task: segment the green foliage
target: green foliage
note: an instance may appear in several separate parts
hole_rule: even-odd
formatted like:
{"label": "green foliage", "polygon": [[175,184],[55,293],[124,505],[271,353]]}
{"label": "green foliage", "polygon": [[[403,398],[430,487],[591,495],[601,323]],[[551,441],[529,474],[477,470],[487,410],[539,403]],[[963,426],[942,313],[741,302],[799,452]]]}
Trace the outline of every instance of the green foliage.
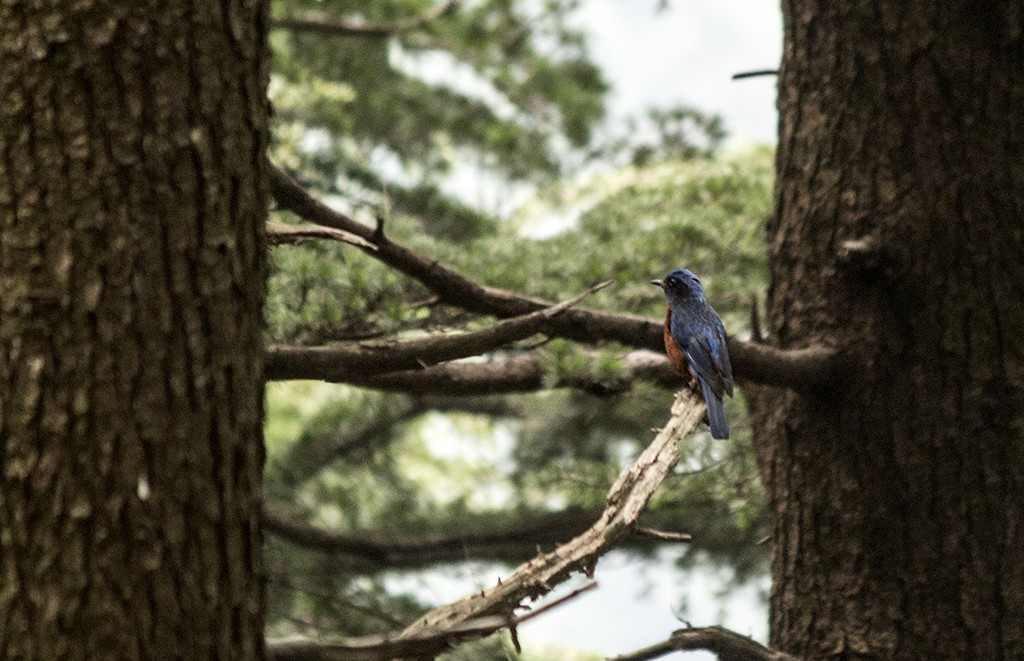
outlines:
{"label": "green foliage", "polygon": [[[486,0],[467,4],[416,27],[385,37],[325,36],[300,30],[275,30],[270,41],[275,53],[270,95],[276,112],[274,160],[319,180],[322,189],[342,191],[356,201],[387,186],[397,210],[452,221],[436,184],[457,166],[469,166],[509,180],[548,180],[564,168],[563,146],[582,148],[590,142],[595,123],[603,117],[606,84],[598,68],[588,60],[583,36],[565,24],[573,3],[524,3],[507,0]],[[291,0],[273,3],[273,16],[284,18],[313,18],[336,23],[358,19],[368,24],[383,25],[428,14],[435,3],[419,0],[374,0],[370,2]],[[486,224],[487,216],[463,206],[456,215]]]}
{"label": "green foliage", "polygon": [[[663,295],[647,281],[681,265],[697,271],[732,335],[746,332],[750,303],[765,287],[763,222],[770,210],[772,155],[764,149],[724,158],[713,152],[723,136],[719,120],[685,107],[649,113],[642,136],[594,145],[606,84],[587,56],[585,39],[566,24],[575,3],[479,0],[390,37],[327,37],[290,29],[271,32],[275,61],[270,93],[276,109],[272,158],[341,209],[370,225],[381,216],[387,235],[484,283],[555,301],[609,278],[614,284],[586,300],[587,306],[660,318],[664,313]],[[308,383],[272,384],[268,391],[266,495],[273,509],[327,528],[387,541],[500,529],[527,518],[566,508],[598,508],[617,472],[634,458],[666,416],[672,395],[651,385],[624,381],[622,394],[604,398],[565,389],[505,397],[485,412],[450,401],[440,413],[411,396]],[[267,316],[272,341],[311,343],[482,326],[492,322],[435,302],[425,288],[348,245],[313,242],[273,248]],[[738,581],[754,577],[764,569],[764,549],[754,544],[766,528],[742,396],[727,404],[734,437],[724,444],[701,432],[685,442],[680,468],[659,491],[646,524],[694,533],[695,543],[682,563],[720,563],[733,567]],[[269,633],[350,636],[399,628],[427,608],[430,597],[395,578],[402,572],[374,572],[348,559],[302,551],[271,537],[268,541]],[[382,25],[423,15],[435,6],[427,0],[303,0],[273,3],[274,15]],[[467,166],[500,185],[526,181],[538,187],[537,201],[506,221],[450,195],[449,175]],[[550,384],[567,375],[619,379],[624,347],[584,347],[555,339],[531,350],[542,355]],[[587,152],[630,164],[580,184],[559,176]],[[500,636],[455,651],[450,658],[517,658]],[[274,220],[295,220],[277,210]]]}
{"label": "green foliage", "polygon": [[[338,388],[299,429],[288,425],[293,441],[274,438],[268,463],[268,494],[288,495],[290,512],[332,529],[369,532],[382,539],[465,533],[468,526],[499,527],[504,519],[570,507],[597,508],[616,474],[650,439],[650,428],[664,420],[672,394],[638,382],[622,395],[602,399],[566,390],[508,397],[511,418],[460,414],[419,414],[405,397]],[[660,317],[664,305],[660,292],[646,281],[682,264],[699,272],[731,333],[745,332],[750,298],[764,290],[762,225],[769,209],[771,153],[760,151],[729,158],[660,163],[646,168],[623,170],[573,193],[581,197],[604,195],[567,230],[547,239],[531,239],[515,231],[525,220],[459,246],[417,233],[416,218],[398,215],[388,223],[393,235],[487,283],[555,299],[570,295],[596,280],[611,278],[617,284],[589,299],[587,305]],[[755,543],[767,530],[742,396],[727,403],[734,437],[722,443],[702,432],[687,440],[678,471],[656,495],[649,524],[694,533],[695,541],[680,561],[687,567],[710,562],[732,567],[737,582],[758,577],[765,570],[765,549]],[[456,313],[421,304],[428,292],[348,246],[276,248],[271,309],[288,309],[295,317],[270,314],[280,337],[307,337],[445,327],[460,321]],[[569,374],[606,375],[617,373],[622,349],[606,346],[596,358],[573,343],[555,339],[540,347],[552,379]],[[271,556],[282,574],[327,571],[343,594],[355,579],[343,566],[320,566],[315,554],[288,552]],[[318,622],[328,630],[356,632],[343,622],[349,611],[319,611]],[[278,385],[271,402],[310,396],[306,385]],[[380,438],[367,431],[374,422],[391,421]],[[282,264],[285,260],[311,260],[305,271]],[[396,613],[418,599],[387,594],[400,599]],[[310,313],[311,301],[319,301],[325,316]],[[298,484],[289,473],[307,476]],[[316,603],[303,596],[301,607]]]}

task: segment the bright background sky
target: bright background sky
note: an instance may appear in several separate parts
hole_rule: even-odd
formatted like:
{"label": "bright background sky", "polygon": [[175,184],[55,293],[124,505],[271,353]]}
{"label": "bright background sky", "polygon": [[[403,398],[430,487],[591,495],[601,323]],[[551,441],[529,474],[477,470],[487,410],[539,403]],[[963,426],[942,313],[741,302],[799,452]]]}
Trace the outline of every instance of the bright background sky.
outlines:
{"label": "bright background sky", "polygon": [[770,76],[733,81],[730,76],[739,72],[776,68],[781,57],[782,35],[781,11],[777,0],[670,0],[664,10],[658,12],[658,0],[585,0],[579,14],[579,25],[591,35],[591,56],[604,70],[613,87],[608,106],[613,116],[637,115],[650,106],[666,107],[680,103],[692,105],[704,111],[721,114],[731,135],[738,140],[774,143],[776,139],[775,78]]}

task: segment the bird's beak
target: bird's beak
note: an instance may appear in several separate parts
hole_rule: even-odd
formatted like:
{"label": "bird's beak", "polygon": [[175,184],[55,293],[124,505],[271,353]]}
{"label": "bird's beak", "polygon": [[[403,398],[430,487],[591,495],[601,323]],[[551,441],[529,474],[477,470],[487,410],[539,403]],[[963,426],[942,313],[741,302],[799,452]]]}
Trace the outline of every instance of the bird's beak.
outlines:
{"label": "bird's beak", "polygon": [[660,279],[654,279],[650,281],[650,284],[658,286],[662,288],[663,288],[663,281]]}

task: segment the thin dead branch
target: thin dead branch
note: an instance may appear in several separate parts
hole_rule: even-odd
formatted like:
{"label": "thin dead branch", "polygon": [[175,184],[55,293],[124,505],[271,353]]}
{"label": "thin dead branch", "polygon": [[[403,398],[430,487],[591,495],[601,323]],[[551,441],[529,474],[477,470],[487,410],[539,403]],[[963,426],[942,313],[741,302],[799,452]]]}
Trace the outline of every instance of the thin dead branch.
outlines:
{"label": "thin dead branch", "polygon": [[660,530],[652,528],[640,526],[635,526],[633,531],[636,535],[660,541],[664,541],[682,543],[688,543],[692,541],[692,536],[688,533],[684,533]]}
{"label": "thin dead branch", "polygon": [[509,576],[498,584],[454,603],[434,609],[409,626],[402,637],[410,637],[426,631],[439,631],[472,618],[511,611],[525,599],[538,597],[551,591],[553,587],[578,571],[590,576],[599,557],[629,534],[650,497],[677,461],[679,441],[694,430],[704,417],[705,409],[703,402],[686,389],[677,394],[669,421],[632,465],[621,473],[607,495],[603,512],[597,522],[589,529],[569,542],[520,566]]}
{"label": "thin dead branch", "polygon": [[466,637],[465,630],[469,626],[472,636],[484,635],[514,623],[513,613],[524,601],[542,596],[577,571],[591,576],[599,558],[634,530],[639,516],[650,498],[678,460],[678,442],[698,426],[705,413],[704,403],[688,390],[678,392],[667,424],[631,466],[621,473],[607,495],[604,508],[597,522],[574,539],[521,565],[506,578],[493,586],[453,603],[433,609],[405,629],[397,638],[388,639],[372,650],[353,650],[351,646],[333,646],[304,641],[268,645],[269,656],[276,660],[355,660],[391,658],[431,658],[451,644]]}
{"label": "thin dead branch", "polygon": [[648,661],[677,651],[706,650],[718,655],[719,661],[800,661],[797,657],[765,647],[749,638],[715,625],[714,627],[681,629],[676,631],[665,641],[637,651],[609,659],[609,661]]}
{"label": "thin dead branch", "polygon": [[310,224],[296,225],[274,222],[266,222],[268,242],[272,245],[297,244],[308,240],[321,239],[339,241],[368,250],[376,250],[376,246],[370,242],[355,234],[339,229]]}
{"label": "thin dead branch", "polygon": [[445,361],[480,355],[510,343],[530,337],[547,327],[549,321],[566,311],[587,296],[607,286],[607,282],[595,286],[567,301],[517,317],[501,321],[485,329],[462,333],[446,333],[404,340],[376,340],[311,347],[293,346],[271,346],[267,354],[265,373],[268,379],[279,380],[316,378],[334,382],[351,380],[361,375],[376,374],[404,370],[414,370]]}
{"label": "thin dead branch", "polygon": [[267,643],[267,656],[270,661],[385,661],[398,658],[419,659],[429,659],[466,640],[485,636],[503,628],[509,628],[517,652],[521,651],[516,633],[519,625],[564,604],[597,587],[597,582],[591,581],[583,586],[546,604],[521,615],[481,617],[464,622],[446,631],[402,638],[379,636],[366,637],[344,643],[321,643],[305,640],[288,640]]}
{"label": "thin dead branch", "polygon": [[674,372],[663,355],[644,350],[628,352],[621,360],[621,368],[618,373],[550,375],[551,366],[538,354],[529,354],[480,362],[445,363],[424,368],[375,374],[357,373],[341,373],[330,379],[310,365],[289,365],[287,356],[279,355],[278,347],[270,347],[265,375],[268,380],[307,379],[346,383],[379,390],[424,395],[463,396],[531,392],[547,388],[573,388],[597,395],[611,395],[626,392],[637,378],[668,388],[678,388],[686,381]]}

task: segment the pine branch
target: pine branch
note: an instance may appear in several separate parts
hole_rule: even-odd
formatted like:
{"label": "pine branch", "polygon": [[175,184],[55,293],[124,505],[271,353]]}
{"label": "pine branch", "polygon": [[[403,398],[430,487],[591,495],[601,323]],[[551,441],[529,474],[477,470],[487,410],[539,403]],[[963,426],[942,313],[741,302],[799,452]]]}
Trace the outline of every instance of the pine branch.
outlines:
{"label": "pine branch", "polygon": [[667,388],[677,388],[685,384],[685,380],[673,371],[664,356],[648,351],[632,351],[621,359],[622,367],[618,372],[607,374],[562,374],[555,377],[549,374],[551,366],[538,354],[526,354],[479,363],[449,362],[418,369],[388,372],[379,374],[341,374],[336,378],[329,378],[309,366],[303,371],[294,366],[287,369],[283,358],[277,356],[277,348],[270,347],[265,376],[269,380],[306,379],[345,383],[378,390],[448,397],[533,392],[548,388],[573,388],[600,396],[617,394],[627,391],[635,380],[640,379]]}
{"label": "pine branch", "polygon": [[688,628],[675,631],[667,640],[652,646],[623,655],[613,657],[608,661],[648,661],[677,651],[706,650],[716,654],[720,661],[800,661],[797,657],[765,647],[749,638],[723,628],[715,626],[703,628]]}
{"label": "pine branch", "polygon": [[315,378],[327,381],[343,381],[363,375],[421,368],[445,361],[480,355],[510,343],[527,338],[542,331],[552,319],[563,313],[587,296],[607,286],[607,282],[595,286],[569,300],[517,317],[504,320],[482,330],[463,333],[447,333],[406,340],[375,340],[310,347],[277,345],[269,347],[266,359],[265,375],[272,380],[306,379]]}
{"label": "pine branch", "polygon": [[[319,202],[291,177],[275,166],[270,166],[272,192],[278,204],[310,222],[350,232],[372,243],[377,249],[359,248],[385,264],[417,280],[435,293],[441,301],[468,311],[505,318],[524,315],[551,306],[549,302],[497,288],[484,286],[437,262],[391,240],[385,235]],[[730,337],[728,341],[734,372],[738,378],[757,383],[808,389],[821,388],[843,380],[837,377],[850,367],[850,358],[835,348],[821,347],[787,350],[746,342]],[[578,307],[547,320],[542,331],[546,335],[591,343],[615,341],[627,346],[660,351],[663,345],[663,321],[632,315],[611,313]]]}

